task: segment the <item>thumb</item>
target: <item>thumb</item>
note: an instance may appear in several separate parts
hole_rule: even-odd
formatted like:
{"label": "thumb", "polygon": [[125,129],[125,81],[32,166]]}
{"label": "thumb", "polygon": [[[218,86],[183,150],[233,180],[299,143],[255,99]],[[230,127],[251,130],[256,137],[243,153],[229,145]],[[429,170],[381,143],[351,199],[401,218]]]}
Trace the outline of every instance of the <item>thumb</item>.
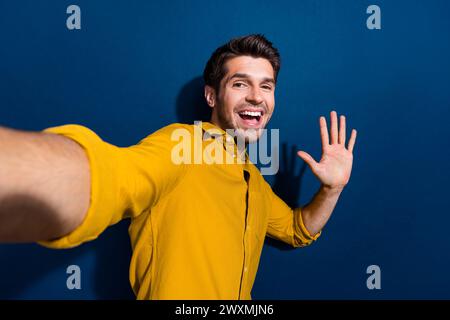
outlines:
{"label": "thumb", "polygon": [[299,157],[305,161],[311,168],[312,170],[317,164],[317,162],[313,159],[311,155],[310,155],[306,152],[302,151],[298,151],[297,153]]}

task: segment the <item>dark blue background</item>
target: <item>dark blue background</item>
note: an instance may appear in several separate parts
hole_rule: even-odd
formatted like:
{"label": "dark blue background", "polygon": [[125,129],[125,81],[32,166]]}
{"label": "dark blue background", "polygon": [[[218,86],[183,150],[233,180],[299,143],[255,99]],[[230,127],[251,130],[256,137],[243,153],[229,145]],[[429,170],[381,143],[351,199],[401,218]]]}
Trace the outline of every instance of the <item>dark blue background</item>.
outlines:
{"label": "dark blue background", "polygon": [[[348,127],[359,129],[352,177],[319,241],[307,248],[293,250],[270,241],[266,242],[252,295],[256,299],[331,299],[450,298],[450,236],[447,232],[450,219],[448,188],[450,180],[449,162],[450,74],[450,3],[446,1],[226,1],[59,1],[12,1],[0,0],[0,125],[35,131],[58,124],[75,123],[86,125],[107,141],[121,146],[130,145],[163,126],[176,121],[192,121],[195,114],[190,111],[203,108],[201,75],[205,63],[214,49],[232,37],[252,33],[263,33],[280,49],[283,61],[276,94],[276,109],[270,128],[280,128],[280,138],[288,151],[294,145],[320,159],[319,117],[334,109],[347,115]],[[34,244],[0,245],[0,298],[56,298],[71,299],[134,298],[128,283],[128,265],[131,252],[127,232],[128,220],[105,231],[98,240],[71,250],[53,251]],[[306,204],[320,185],[308,168],[298,181],[300,188],[274,188],[290,203]],[[82,30],[70,31],[66,28],[66,8],[71,4],[80,5],[82,13]],[[82,290],[69,291],[66,287],[66,266],[78,264],[82,271]],[[372,4],[380,5],[382,13],[382,30],[368,30],[366,8]],[[373,263],[381,267],[381,290],[368,290],[366,268]],[[285,176],[279,174],[281,181],[269,176],[268,181],[278,187]],[[302,161],[297,159],[298,170]]]}

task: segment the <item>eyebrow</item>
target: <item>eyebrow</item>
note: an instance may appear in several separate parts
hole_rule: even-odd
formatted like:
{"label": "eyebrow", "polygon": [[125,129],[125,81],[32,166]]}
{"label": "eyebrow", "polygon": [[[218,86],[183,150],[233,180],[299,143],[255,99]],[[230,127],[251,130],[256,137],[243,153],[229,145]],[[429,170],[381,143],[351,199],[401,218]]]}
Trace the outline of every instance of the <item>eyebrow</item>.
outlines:
{"label": "eyebrow", "polygon": [[[248,74],[242,73],[235,73],[227,79],[227,82],[235,78],[243,78],[247,79],[251,78]],[[262,79],[263,81],[261,82],[271,82],[271,83],[275,84],[275,80],[273,78],[269,77],[266,77]]]}

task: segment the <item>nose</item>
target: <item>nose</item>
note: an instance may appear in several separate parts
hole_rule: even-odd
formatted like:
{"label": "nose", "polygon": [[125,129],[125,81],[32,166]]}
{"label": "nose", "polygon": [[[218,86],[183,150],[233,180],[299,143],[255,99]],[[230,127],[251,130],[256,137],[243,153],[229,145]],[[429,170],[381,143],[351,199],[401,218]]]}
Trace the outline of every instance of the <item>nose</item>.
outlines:
{"label": "nose", "polygon": [[263,101],[263,99],[258,88],[253,88],[249,90],[247,95],[246,97],[246,101],[252,104],[257,105],[262,103]]}

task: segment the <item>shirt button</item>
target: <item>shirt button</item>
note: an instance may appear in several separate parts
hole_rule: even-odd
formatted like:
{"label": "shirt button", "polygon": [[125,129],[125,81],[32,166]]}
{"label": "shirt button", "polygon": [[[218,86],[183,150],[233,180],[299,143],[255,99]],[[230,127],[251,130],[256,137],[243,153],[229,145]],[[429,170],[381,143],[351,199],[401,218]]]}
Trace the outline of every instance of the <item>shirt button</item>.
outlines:
{"label": "shirt button", "polygon": [[244,272],[247,272],[248,270],[248,268],[246,266],[244,269]]}

